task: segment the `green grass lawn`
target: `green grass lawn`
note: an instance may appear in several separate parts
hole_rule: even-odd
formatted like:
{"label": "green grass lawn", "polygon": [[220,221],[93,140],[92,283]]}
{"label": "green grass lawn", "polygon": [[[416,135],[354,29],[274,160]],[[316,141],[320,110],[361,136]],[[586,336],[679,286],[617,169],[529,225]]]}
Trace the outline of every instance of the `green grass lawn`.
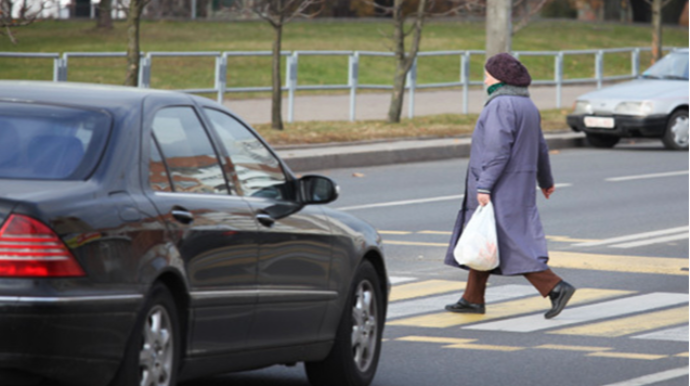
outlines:
{"label": "green grass lawn", "polygon": [[[143,51],[237,51],[271,50],[273,30],[264,22],[201,22],[144,21],[141,34]],[[650,46],[651,27],[641,25],[599,24],[559,20],[534,22],[514,36],[513,50],[558,50]],[[96,31],[92,21],[43,21],[15,31],[20,43],[14,46],[4,37],[0,36],[0,51],[33,52],[123,52],[126,48],[125,22],[116,22],[114,30],[107,32]],[[391,26],[385,21],[295,21],[284,28],[283,50],[350,50],[389,51],[390,41],[383,36],[391,33]],[[164,89],[213,88],[214,58],[174,58],[153,58],[151,87]],[[484,22],[432,21],[425,28],[421,45],[422,51],[484,49]],[[88,58],[72,58],[69,63],[69,81],[121,84],[125,76],[125,58],[94,59]],[[299,57],[299,85],[347,84],[347,57]],[[227,87],[270,86],[270,57],[229,58]],[[52,59],[20,59],[0,58],[1,79],[52,79]],[[419,58],[418,83],[450,82],[459,80],[459,57]],[[390,84],[392,80],[393,58],[365,57],[360,60],[360,84]],[[567,56],[565,63],[565,78],[592,77],[594,72],[594,55]],[[553,79],[553,57],[522,57],[535,79]],[[605,59],[605,75],[629,74],[631,70],[630,54],[608,54]],[[689,30],[675,27],[664,30],[664,43],[669,46],[687,46]],[[472,58],[471,76],[473,80],[481,80],[483,58],[478,55]],[[649,63],[650,55],[642,54],[641,69]],[[253,96],[227,94],[228,98]]]}
{"label": "green grass lawn", "polygon": [[[314,121],[286,123],[284,132],[271,129],[269,124],[254,125],[255,129],[271,144],[275,146],[288,145],[379,140],[383,139],[459,137],[471,135],[478,118],[479,114],[442,114],[440,115],[416,117],[412,119],[402,119],[400,124],[391,124],[384,121],[359,121],[355,122],[339,121]],[[547,132],[557,132],[570,131],[565,123],[566,115],[570,112],[565,109],[549,109],[541,112],[542,120],[542,131]]]}

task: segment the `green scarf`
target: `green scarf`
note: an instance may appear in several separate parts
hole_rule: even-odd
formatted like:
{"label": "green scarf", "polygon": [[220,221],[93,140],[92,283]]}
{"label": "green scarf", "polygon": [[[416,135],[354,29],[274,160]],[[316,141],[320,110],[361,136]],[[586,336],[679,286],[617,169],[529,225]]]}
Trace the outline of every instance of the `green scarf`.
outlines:
{"label": "green scarf", "polygon": [[506,83],[500,82],[501,83],[497,83],[489,87],[488,87],[487,91],[489,96],[495,92],[497,90],[502,87],[506,85]]}

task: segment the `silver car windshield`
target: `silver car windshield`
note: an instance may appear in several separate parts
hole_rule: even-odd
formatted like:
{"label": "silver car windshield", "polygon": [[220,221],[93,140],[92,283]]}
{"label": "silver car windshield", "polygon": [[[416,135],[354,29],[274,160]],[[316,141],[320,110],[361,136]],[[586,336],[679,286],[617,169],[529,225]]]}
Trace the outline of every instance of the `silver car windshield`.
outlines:
{"label": "silver car windshield", "polygon": [[642,77],[650,79],[667,79],[688,80],[689,62],[688,52],[674,52],[667,55],[643,73]]}

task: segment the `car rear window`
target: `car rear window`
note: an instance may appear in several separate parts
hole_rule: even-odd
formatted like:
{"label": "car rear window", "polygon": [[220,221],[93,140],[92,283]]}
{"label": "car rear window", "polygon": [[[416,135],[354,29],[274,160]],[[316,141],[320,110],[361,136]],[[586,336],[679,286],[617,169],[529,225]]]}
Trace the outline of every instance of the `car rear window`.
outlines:
{"label": "car rear window", "polygon": [[0,102],[0,178],[21,179],[81,179],[88,175],[98,160],[106,141],[111,124],[110,116],[102,112],[57,106],[42,105],[38,104]]}

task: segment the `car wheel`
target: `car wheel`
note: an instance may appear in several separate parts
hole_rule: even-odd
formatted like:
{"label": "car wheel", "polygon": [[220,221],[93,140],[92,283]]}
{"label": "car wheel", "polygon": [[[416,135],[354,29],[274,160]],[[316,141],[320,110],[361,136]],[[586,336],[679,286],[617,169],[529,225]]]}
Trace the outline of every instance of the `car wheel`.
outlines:
{"label": "car wheel", "polygon": [[164,285],[157,283],[151,290],[144,307],[138,317],[121,365],[111,385],[112,386],[175,386],[180,350],[179,322],[176,305],[169,291]]}
{"label": "car wheel", "polygon": [[672,114],[668,122],[664,136],[662,140],[666,148],[676,150],[688,150],[689,137],[688,130],[689,132],[688,110],[679,110]]}
{"label": "car wheel", "polygon": [[611,148],[615,146],[619,142],[620,138],[615,136],[598,134],[586,133],[586,137],[589,144],[594,147],[599,148]]}
{"label": "car wheel", "polygon": [[319,362],[309,362],[305,364],[306,372],[310,383],[314,386],[366,386],[370,384],[376,372],[381,348],[381,339],[384,322],[384,296],[379,278],[375,269],[371,263],[365,260],[360,265],[356,271],[345,308],[338,329],[334,345],[326,360]]}

